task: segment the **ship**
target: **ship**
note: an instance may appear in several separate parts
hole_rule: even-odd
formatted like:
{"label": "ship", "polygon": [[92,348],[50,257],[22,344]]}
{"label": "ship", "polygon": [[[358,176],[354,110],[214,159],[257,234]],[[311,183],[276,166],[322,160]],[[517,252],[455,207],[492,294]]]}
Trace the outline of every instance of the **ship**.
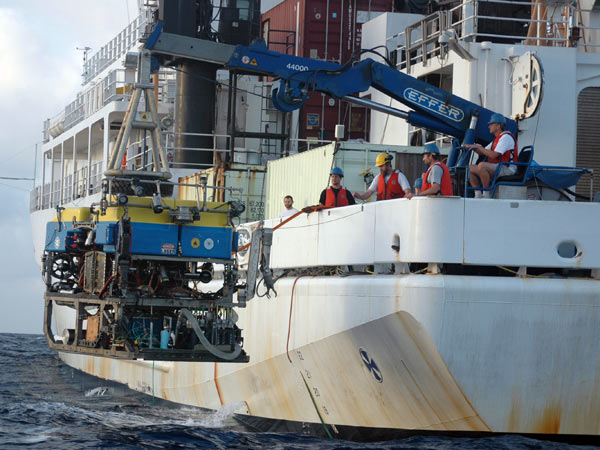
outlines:
{"label": "ship", "polygon": [[[450,161],[459,145],[447,134],[404,122],[401,104],[385,92],[371,88],[352,98],[335,98],[330,107],[353,103],[369,110],[367,139],[321,141],[292,136],[295,123],[322,128],[314,109],[284,113],[273,108],[275,81],[244,74],[210,80],[217,108],[216,130],[181,128],[186,114],[176,68],[166,68],[153,77],[157,106],[155,120],[165,151],[164,163],[174,175],[178,206],[201,201],[198,186],[214,186],[212,201],[246,203],[235,228],[240,243],[236,263],[250,272],[252,254],[241,250],[259,230],[273,230],[268,264],[276,296],[265,282],[237,313],[237,327],[243,331],[244,358],[235,362],[169,357],[169,344],[162,353],[92,354],[77,342],[98,343],[84,337],[92,321],[82,322],[82,311],[55,294],[50,300],[52,319],[44,324],[50,342],[67,365],[86,373],[173,402],[209,409],[234,408],[238,420],[258,430],[303,432],[343,439],[379,440],[419,433],[479,435],[513,433],[570,440],[597,438],[600,431],[600,355],[597,350],[600,297],[600,246],[597,234],[600,213],[593,175],[599,168],[597,115],[600,110],[600,39],[594,2],[566,3],[482,2],[467,0],[440,6],[436,11],[368,12],[360,30],[362,49],[385,48],[375,59],[390,60],[396,71],[434,85],[485,109],[502,113],[518,126],[518,142],[530,152],[519,180],[494,182],[492,199],[475,199],[462,170],[454,173],[457,195],[374,201],[331,209],[307,208],[289,220],[278,217],[284,195],[292,195],[298,207],[315,205],[333,167],[343,168],[345,188],[363,193],[372,179],[377,154],[388,153],[411,180],[420,177],[423,144],[436,141]],[[46,230],[72,220],[63,216],[111,200],[104,187],[108,168],[121,165],[115,151],[131,99],[137,69],[127,54],[142,35],[147,43],[158,6],[145,5],[139,18],[85,64],[85,89],[58,120],[46,123],[41,182],[32,192],[31,219],[36,259],[41,263],[50,243]],[[128,140],[120,169],[134,172],[149,165],[150,127],[142,128]],[[276,16],[290,18],[288,0],[268,12],[272,31]],[[207,72],[191,64],[182,72],[206,82]],[[327,3],[326,19],[334,21],[336,11],[347,11],[342,3]],[[148,121],[143,110],[152,100],[146,97],[135,120]],[[262,135],[244,128],[259,123]],[[318,10],[309,8],[317,21],[323,17]],[[74,226],[88,219],[73,216]]]}

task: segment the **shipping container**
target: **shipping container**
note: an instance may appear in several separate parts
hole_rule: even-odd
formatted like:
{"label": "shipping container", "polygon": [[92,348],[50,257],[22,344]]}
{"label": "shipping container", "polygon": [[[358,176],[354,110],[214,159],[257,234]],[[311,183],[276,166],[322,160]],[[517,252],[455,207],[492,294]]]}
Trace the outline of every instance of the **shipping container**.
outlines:
{"label": "shipping container", "polygon": [[[285,0],[262,15],[262,35],[271,50],[292,55],[336,62],[342,65],[361,50],[362,24],[382,13],[393,11],[393,0]],[[345,139],[357,139],[369,141],[369,129],[370,115],[368,110],[317,93],[301,107],[297,135],[299,139],[333,140],[335,124],[345,124]]]}
{"label": "shipping container", "polygon": [[[179,179],[179,183],[199,186],[201,178],[206,177],[208,186],[225,186],[236,190],[226,190],[207,188],[207,200],[217,202],[237,201],[245,204],[245,210],[237,220],[236,224],[256,221],[264,219],[265,189],[266,191],[265,168],[259,165],[231,164],[229,168],[219,167],[214,167]],[[178,199],[193,200],[201,200],[203,196],[201,188],[179,186]]]}
{"label": "shipping container", "polygon": [[[294,205],[297,209],[318,204],[321,191],[329,186],[329,174],[332,167],[339,167],[344,171],[343,186],[353,192],[366,192],[373,177],[380,172],[374,163],[378,154],[385,152],[394,156],[393,165],[404,173],[411,184],[427,169],[422,162],[423,147],[380,145],[349,142],[340,142],[323,146],[288,157],[268,162],[267,168],[266,197],[266,218],[278,217],[283,208],[283,197],[290,194],[294,199]],[[374,201],[376,196],[372,196],[370,201]]]}

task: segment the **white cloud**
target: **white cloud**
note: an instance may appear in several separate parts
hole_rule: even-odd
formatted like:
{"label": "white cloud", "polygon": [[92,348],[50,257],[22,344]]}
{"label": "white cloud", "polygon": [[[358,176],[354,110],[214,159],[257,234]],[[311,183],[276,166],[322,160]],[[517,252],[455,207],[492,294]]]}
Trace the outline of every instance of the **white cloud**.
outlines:
{"label": "white cloud", "polygon": [[[131,20],[137,15],[137,2],[133,0],[105,0],[98,2],[75,0],[52,2],[45,0],[0,0],[0,129],[0,153],[3,163],[0,167],[0,176],[31,177],[33,173],[34,144],[41,141],[42,121],[57,114],[72,100],[81,86],[82,54],[75,48],[89,46],[95,51],[114,37],[128,24],[127,4]],[[0,235],[3,240],[0,249],[0,332],[41,333],[43,310],[43,286],[33,254],[32,239],[29,222],[29,193],[5,185],[29,189],[32,182],[15,182],[0,180],[0,194],[4,206],[0,219]]]}

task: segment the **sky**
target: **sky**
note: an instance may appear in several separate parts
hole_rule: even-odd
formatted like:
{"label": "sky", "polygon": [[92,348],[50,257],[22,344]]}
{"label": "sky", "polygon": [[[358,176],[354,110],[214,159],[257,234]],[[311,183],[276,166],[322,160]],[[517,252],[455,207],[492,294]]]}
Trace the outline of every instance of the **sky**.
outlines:
{"label": "sky", "polygon": [[[1,156],[0,177],[13,177],[32,178],[34,171],[35,148],[41,144],[43,121],[58,114],[74,97],[81,88],[82,52],[77,47],[91,47],[91,55],[119,33],[137,14],[137,0],[58,0],[50,2],[46,0],[0,0],[0,152]],[[0,218],[0,333],[42,333],[44,287],[38,266],[34,258],[29,211],[29,194],[33,181],[14,181],[0,178],[0,193],[3,207]]]}

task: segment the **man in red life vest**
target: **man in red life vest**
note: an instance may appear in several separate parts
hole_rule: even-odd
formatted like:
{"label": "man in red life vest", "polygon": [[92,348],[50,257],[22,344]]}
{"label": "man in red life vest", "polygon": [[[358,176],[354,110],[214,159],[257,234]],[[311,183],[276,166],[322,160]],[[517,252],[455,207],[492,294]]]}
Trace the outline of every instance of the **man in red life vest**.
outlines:
{"label": "man in red life vest", "polygon": [[330,187],[323,190],[320,196],[320,204],[329,207],[340,207],[355,204],[355,201],[350,191],[341,186],[341,180],[344,175],[342,169],[338,167],[334,167],[330,173]]}
{"label": "man in red life vest", "polygon": [[435,143],[430,143],[425,146],[423,154],[423,162],[429,166],[429,168],[422,178],[422,185],[417,195],[422,196],[434,195],[453,196],[453,188],[448,168],[444,163],[440,161],[440,151]]}
{"label": "man in red life vest", "polygon": [[[496,170],[498,163],[503,162],[518,161],[518,152],[517,141],[514,135],[508,131],[504,130],[506,123],[506,119],[500,114],[493,113],[488,124],[490,133],[495,136],[494,140],[489,144],[485,148],[479,144],[475,144],[465,145],[466,148],[472,148],[478,154],[488,157],[488,162],[481,162],[476,165],[470,165],[470,184],[474,187],[479,187],[488,188]],[[513,175],[516,171],[516,165],[503,165],[501,169],[500,176],[508,176]],[[475,190],[475,198],[490,198],[490,191],[485,191]]]}
{"label": "man in red life vest", "polygon": [[399,198],[404,198],[411,199],[413,195],[410,189],[410,185],[405,175],[401,171],[393,169],[391,164],[392,156],[385,153],[380,153],[376,159],[376,166],[380,168],[380,173],[376,175],[367,191],[362,194],[355,193],[354,197],[363,200],[367,199],[377,191],[377,200],[383,200]]}

